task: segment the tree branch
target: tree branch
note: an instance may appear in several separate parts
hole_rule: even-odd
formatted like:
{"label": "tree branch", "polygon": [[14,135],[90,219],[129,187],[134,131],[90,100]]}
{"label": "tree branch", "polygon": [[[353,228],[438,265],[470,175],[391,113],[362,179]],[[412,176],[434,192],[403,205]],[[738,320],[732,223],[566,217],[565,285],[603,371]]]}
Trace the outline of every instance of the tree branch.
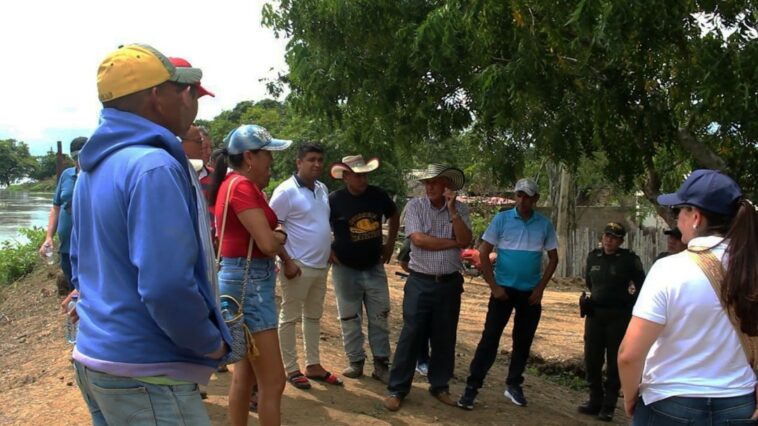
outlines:
{"label": "tree branch", "polygon": [[727,168],[725,161],[706,145],[698,141],[694,134],[692,132],[690,126],[690,122],[687,126],[679,129],[677,134],[679,143],[684,150],[690,153],[697,163],[699,165],[706,168],[718,170],[726,170]]}

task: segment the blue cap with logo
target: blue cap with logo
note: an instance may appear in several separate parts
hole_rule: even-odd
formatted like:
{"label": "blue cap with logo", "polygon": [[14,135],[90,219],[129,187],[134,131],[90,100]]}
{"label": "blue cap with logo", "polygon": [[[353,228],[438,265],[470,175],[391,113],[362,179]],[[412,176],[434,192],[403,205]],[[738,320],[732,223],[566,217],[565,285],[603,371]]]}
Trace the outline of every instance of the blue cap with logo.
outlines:
{"label": "blue cap with logo", "polygon": [[252,124],[247,124],[239,127],[231,131],[224,139],[224,144],[228,153],[232,155],[242,154],[246,151],[255,150],[262,150],[274,151],[283,150],[287,148],[292,144],[292,140],[284,140],[272,138],[270,133],[264,128],[260,126]]}
{"label": "blue cap with logo", "polygon": [[657,197],[658,203],[665,206],[690,205],[719,215],[730,216],[736,212],[737,202],[743,195],[739,186],[733,179],[719,171],[706,169],[700,169],[692,172],[689,176],[675,193],[663,194]]}

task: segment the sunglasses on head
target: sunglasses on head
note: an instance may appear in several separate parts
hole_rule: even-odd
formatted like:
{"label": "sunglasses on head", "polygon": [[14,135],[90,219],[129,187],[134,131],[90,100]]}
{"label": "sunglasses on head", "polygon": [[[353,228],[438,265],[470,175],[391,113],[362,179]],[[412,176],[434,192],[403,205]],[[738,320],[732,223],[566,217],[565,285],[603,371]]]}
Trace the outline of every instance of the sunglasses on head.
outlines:
{"label": "sunglasses on head", "polygon": [[670,209],[672,215],[674,219],[677,219],[682,209],[691,209],[691,206],[682,204],[684,205],[679,205],[671,206]]}

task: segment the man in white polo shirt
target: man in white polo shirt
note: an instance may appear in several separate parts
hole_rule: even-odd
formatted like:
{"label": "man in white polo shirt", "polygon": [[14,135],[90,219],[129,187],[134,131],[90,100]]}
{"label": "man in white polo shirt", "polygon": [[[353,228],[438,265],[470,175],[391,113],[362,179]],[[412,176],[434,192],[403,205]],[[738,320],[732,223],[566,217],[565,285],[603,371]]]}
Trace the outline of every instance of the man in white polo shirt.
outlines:
{"label": "man in white polo shirt", "polygon": [[[299,389],[310,389],[309,379],[336,385],[343,384],[340,379],[326,370],[320,363],[319,347],[320,337],[320,320],[322,315],[331,246],[330,212],[327,187],[317,179],[322,173],[324,160],[322,147],[306,143],[299,147],[296,160],[297,172],[274,190],[270,204],[288,235],[285,249],[300,269],[301,273],[290,279],[280,272],[282,299],[279,321],[279,334],[283,363],[290,383]],[[298,362],[295,324],[301,317],[306,366],[304,375],[301,371]]]}

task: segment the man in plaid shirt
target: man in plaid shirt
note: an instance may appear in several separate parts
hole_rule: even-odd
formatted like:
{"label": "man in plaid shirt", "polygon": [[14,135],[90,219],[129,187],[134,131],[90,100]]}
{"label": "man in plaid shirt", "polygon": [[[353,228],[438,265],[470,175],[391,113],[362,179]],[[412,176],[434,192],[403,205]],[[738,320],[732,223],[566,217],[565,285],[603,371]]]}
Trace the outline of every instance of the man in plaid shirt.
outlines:
{"label": "man in plaid shirt", "polygon": [[408,204],[405,217],[405,233],[411,239],[410,274],[406,284],[403,305],[403,326],[396,349],[388,387],[389,394],[384,403],[388,410],[397,411],[410,390],[420,349],[428,338],[431,344],[432,354],[429,364],[428,378],[430,385],[430,393],[443,404],[454,406],[455,402],[450,398],[448,383],[454,372],[456,335],[463,285],[463,279],[459,271],[462,266],[459,252],[470,244],[472,237],[468,206],[456,199],[456,192],[462,188],[465,182],[463,172],[456,168],[431,163],[419,178],[425,185],[426,197],[413,199]]}

